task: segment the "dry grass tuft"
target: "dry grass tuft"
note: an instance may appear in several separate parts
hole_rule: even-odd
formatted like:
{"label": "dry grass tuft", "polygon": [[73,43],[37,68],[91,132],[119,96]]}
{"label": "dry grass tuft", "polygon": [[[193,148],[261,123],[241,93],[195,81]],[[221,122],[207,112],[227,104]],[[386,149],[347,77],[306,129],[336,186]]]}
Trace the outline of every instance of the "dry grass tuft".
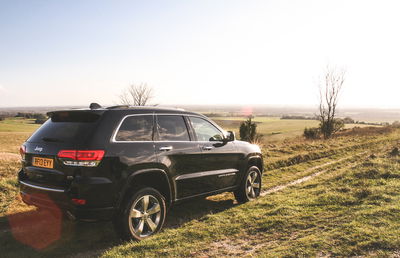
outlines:
{"label": "dry grass tuft", "polygon": [[349,129],[344,130],[338,133],[337,132],[337,136],[368,136],[380,134],[388,134],[394,131],[394,128],[389,126],[384,126],[386,127],[356,127]]}
{"label": "dry grass tuft", "polygon": [[0,161],[9,162],[13,162],[18,161],[20,160],[20,156],[18,154],[12,153],[0,152]]}

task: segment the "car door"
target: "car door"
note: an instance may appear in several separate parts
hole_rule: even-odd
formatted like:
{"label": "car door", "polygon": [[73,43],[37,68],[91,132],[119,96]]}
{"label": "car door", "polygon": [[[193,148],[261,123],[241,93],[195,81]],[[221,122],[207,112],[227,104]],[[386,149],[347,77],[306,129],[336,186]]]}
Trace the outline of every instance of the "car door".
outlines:
{"label": "car door", "polygon": [[187,123],[182,115],[156,114],[156,121],[157,125],[155,147],[158,161],[168,173],[174,184],[175,191],[175,199],[183,199],[201,193],[203,186],[184,179],[192,175],[201,172],[201,165],[202,161],[200,156],[202,153],[198,143],[193,138],[189,132]]}
{"label": "car door", "polygon": [[208,191],[210,192],[218,190],[227,189],[234,187],[237,181],[237,177],[239,176],[239,163],[240,155],[237,151],[234,142],[224,140],[225,136],[222,130],[205,118],[194,116],[188,116],[192,130],[202,152],[201,156],[202,164],[201,169],[203,172],[203,176],[199,180],[208,186]]}

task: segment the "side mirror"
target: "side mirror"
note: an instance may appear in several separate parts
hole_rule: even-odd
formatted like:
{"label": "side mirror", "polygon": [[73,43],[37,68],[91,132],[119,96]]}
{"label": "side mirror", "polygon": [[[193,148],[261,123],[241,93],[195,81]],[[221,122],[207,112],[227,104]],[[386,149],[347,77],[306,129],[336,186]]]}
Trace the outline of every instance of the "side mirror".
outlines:
{"label": "side mirror", "polygon": [[220,135],[216,135],[214,136],[210,138],[209,137],[209,141],[222,141],[225,139],[221,138],[224,136]]}
{"label": "side mirror", "polygon": [[226,140],[227,142],[234,141],[235,141],[235,133],[232,131],[227,131]]}

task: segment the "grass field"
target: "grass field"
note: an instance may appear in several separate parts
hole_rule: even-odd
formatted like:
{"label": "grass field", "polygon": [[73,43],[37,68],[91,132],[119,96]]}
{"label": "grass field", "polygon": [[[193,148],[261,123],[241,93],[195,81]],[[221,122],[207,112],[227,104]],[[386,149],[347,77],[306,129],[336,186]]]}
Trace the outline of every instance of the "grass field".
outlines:
{"label": "grass field", "polygon": [[300,186],[295,186],[259,199],[257,202],[238,205],[217,214],[211,214],[200,220],[190,222],[177,229],[169,229],[151,239],[137,243],[124,244],[107,251],[105,255],[109,257],[138,256],[159,256],[163,255],[178,256],[228,256],[259,255],[272,257],[289,256],[315,256],[390,255],[398,251],[400,244],[399,200],[400,184],[399,160],[386,157],[384,149],[380,149],[377,159],[351,160],[350,166],[334,166],[326,176],[315,179]]}
{"label": "grass field", "polygon": [[[291,138],[303,135],[304,128],[318,127],[319,122],[315,120],[305,120],[285,119],[281,119],[278,117],[256,117],[252,120],[257,123],[257,132],[264,135],[263,141],[268,142],[281,141],[287,138]],[[240,123],[244,121],[246,118],[238,117],[212,117],[212,119],[219,125],[226,130],[234,131],[239,138],[239,131]],[[355,127],[366,127],[365,125],[355,124],[346,124],[344,128],[349,129]]]}
{"label": "grass field", "polygon": [[[236,204],[231,193],[223,194],[177,205],[168,214],[165,228],[160,234],[141,242],[122,243],[116,238],[110,223],[77,223],[61,220],[59,214],[53,214],[23,205],[18,195],[16,175],[19,168],[18,150],[20,145],[36,127],[32,127],[30,132],[25,131],[31,124],[20,121],[0,122],[0,257],[84,256],[130,257],[186,256],[265,256],[269,257],[284,256],[395,256],[400,254],[400,157],[388,155],[394,147],[400,147],[400,131],[388,128],[366,128],[350,130],[335,138],[327,141],[320,140],[308,141],[290,134],[295,131],[302,132],[304,124],[297,121],[262,118],[263,130],[271,132],[280,127],[269,124],[289,122],[298,123],[296,128],[293,123],[285,127],[286,140],[265,141],[264,150],[266,171],[263,176],[263,189],[267,190],[319,172],[323,173],[306,182],[260,197],[257,201],[241,205]],[[3,131],[12,124],[13,131]]]}
{"label": "grass field", "polygon": [[35,124],[35,119],[14,118],[8,118],[0,122],[0,132],[24,132],[31,133],[39,127],[41,125]]}

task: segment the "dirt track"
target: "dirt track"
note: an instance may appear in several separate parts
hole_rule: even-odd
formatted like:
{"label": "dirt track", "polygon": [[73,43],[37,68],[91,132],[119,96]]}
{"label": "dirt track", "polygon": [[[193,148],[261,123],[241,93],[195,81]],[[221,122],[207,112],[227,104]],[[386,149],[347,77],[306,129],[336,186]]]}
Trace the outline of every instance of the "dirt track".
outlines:
{"label": "dirt track", "polygon": [[[290,186],[296,185],[310,180],[317,176],[318,176],[328,171],[330,169],[324,169],[326,170],[319,171],[310,175],[301,178],[293,181],[286,184],[276,186],[272,188],[265,190],[261,192],[260,196],[265,196],[265,195],[280,191]],[[354,155],[329,162],[325,163],[324,164],[312,167],[306,170],[306,172],[310,172],[317,169],[329,166],[330,165],[344,161],[356,156],[359,156],[367,153],[367,151],[365,151]],[[352,163],[350,163],[347,167],[351,167]]]}

